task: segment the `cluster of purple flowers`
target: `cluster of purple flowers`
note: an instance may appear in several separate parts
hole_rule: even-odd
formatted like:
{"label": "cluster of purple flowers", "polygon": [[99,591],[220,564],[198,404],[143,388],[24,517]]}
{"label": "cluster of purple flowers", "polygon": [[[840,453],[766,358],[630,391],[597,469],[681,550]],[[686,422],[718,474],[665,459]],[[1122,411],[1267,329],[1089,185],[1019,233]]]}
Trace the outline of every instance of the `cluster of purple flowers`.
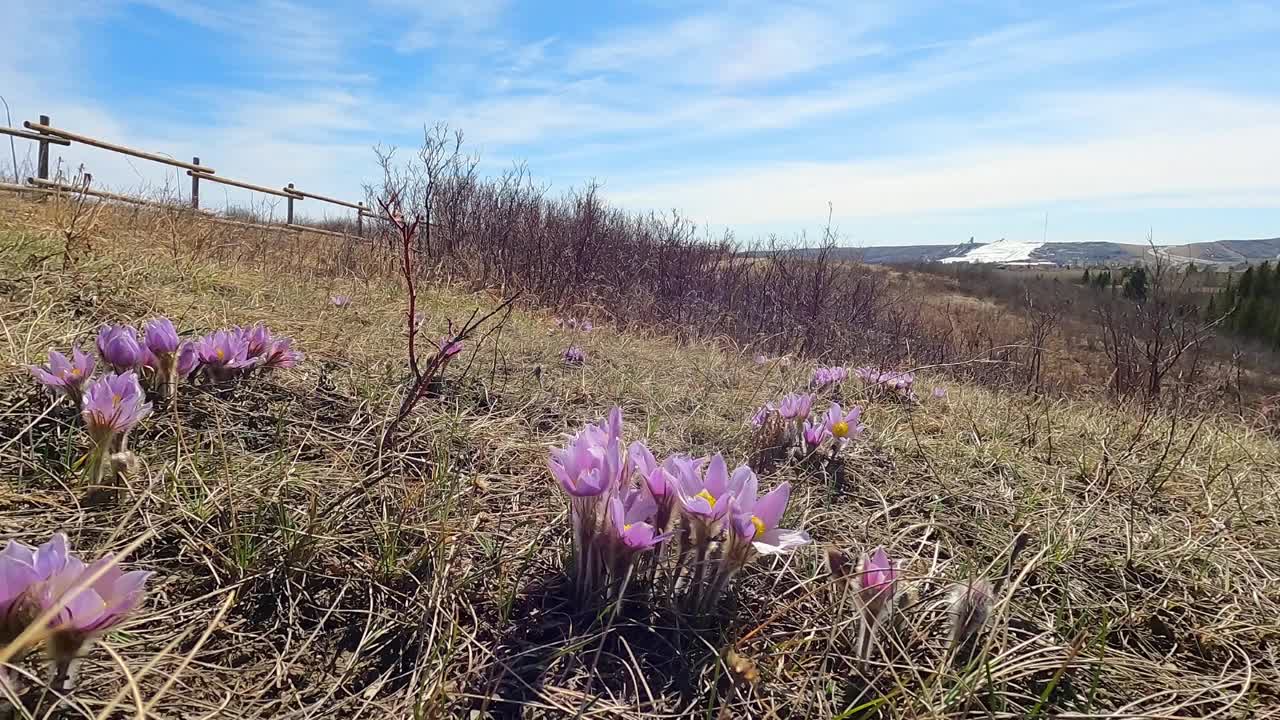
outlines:
{"label": "cluster of purple flowers", "polygon": [[[579,601],[588,601],[606,587],[621,600],[638,563],[643,559],[645,572],[640,573],[652,582],[660,569],[669,573],[672,588],[680,587],[691,607],[709,609],[736,573],[756,556],[783,553],[810,542],[807,533],[778,527],[789,501],[789,482],[758,498],[758,477],[744,464],[730,472],[722,455],[699,458],[676,454],[659,462],[643,442],[624,443],[621,410],[615,407],[603,421],[588,425],[571,437],[565,447],[552,450],[549,468],[569,498],[573,533],[573,579]],[[671,537],[678,537],[678,551],[663,553]]]}
{"label": "cluster of purple flowers", "polygon": [[854,376],[860,380],[864,387],[873,392],[902,400],[915,400],[914,388],[915,376],[910,372],[888,371],[870,367],[860,367],[853,371]]}
{"label": "cluster of purple flowers", "polygon": [[[127,434],[153,410],[142,385],[165,397],[172,394],[176,386],[200,373],[217,383],[258,370],[264,372],[293,366],[303,359],[288,337],[274,335],[261,323],[249,328],[236,327],[215,332],[195,340],[183,341],[168,318],[158,317],[145,324],[141,337],[135,328],[125,325],[108,325],[99,330],[95,344],[106,373],[93,377],[98,360],[73,345],[70,358],[51,349],[47,365],[28,368],[38,382],[66,396],[79,408],[84,425],[95,446],[89,458],[91,475],[100,481],[108,459],[116,464],[116,453],[127,453]],[[121,454],[119,462],[127,467],[129,456]]]}
{"label": "cluster of purple flowers", "polygon": [[234,378],[247,376],[255,370],[263,372],[293,367],[303,360],[303,355],[292,348],[292,339],[286,336],[276,336],[261,322],[249,328],[235,326],[226,330],[217,330],[192,342],[198,363],[191,371],[200,372],[213,382],[224,382]]}
{"label": "cluster of purple flowers", "polygon": [[838,385],[844,382],[848,378],[849,374],[848,369],[842,366],[819,366],[814,369],[812,378],[810,383],[810,387],[816,390]]}
{"label": "cluster of purple flowers", "polygon": [[831,439],[833,455],[864,433],[867,427],[860,422],[862,411],[861,406],[853,406],[846,412],[838,402],[833,402],[824,414],[812,418],[815,395],[808,393],[791,393],[780,399],[777,404],[767,403],[756,410],[751,419],[751,425],[758,430],[774,425],[786,445],[799,445],[808,453],[816,452],[826,440]]}
{"label": "cluster of purple flowers", "polygon": [[[135,328],[125,325],[108,325],[101,328],[96,339],[96,347],[103,362],[119,375],[134,374],[150,387],[167,394],[179,383],[200,372],[216,383],[259,370],[265,372],[280,368],[292,367],[302,360],[303,355],[293,349],[291,337],[275,336],[262,322],[247,329],[237,326],[227,330],[218,330],[198,339],[183,341],[169,318],[159,317],[145,324],[141,338]],[[74,346],[70,360],[57,351],[50,351],[48,366],[30,368],[39,382],[64,392],[77,404],[95,362]]]}
{"label": "cluster of purple flowers", "polygon": [[593,323],[589,320],[585,319],[569,318],[562,318],[558,317],[554,319],[554,323],[557,328],[580,331],[585,333],[590,332],[594,329]]}
{"label": "cluster of purple flowers", "polygon": [[123,572],[116,557],[109,554],[91,563],[86,563],[69,550],[66,535],[58,533],[36,549],[11,539],[0,553],[0,646],[7,645],[22,636],[34,622],[47,617],[39,636],[48,638],[49,653],[56,663],[68,663],[91,640],[119,625],[138,607],[144,597],[144,586],[151,573],[146,571]]}
{"label": "cluster of purple flowers", "polygon": [[343,309],[349,306],[351,302],[351,297],[340,294],[331,296],[331,304],[340,309]]}
{"label": "cluster of purple flowers", "polygon": [[580,347],[575,345],[567,348],[563,354],[563,360],[565,364],[577,366],[584,364],[586,360],[586,352]]}

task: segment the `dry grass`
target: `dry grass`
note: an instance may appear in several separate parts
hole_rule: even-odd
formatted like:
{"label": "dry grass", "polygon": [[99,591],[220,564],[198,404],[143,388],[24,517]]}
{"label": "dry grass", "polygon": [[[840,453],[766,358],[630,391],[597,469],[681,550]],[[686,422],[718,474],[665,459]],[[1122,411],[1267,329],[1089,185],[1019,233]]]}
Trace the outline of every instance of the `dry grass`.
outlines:
{"label": "dry grass", "polygon": [[[402,294],[379,253],[313,236],[282,238],[206,224],[178,212],[155,214],[107,208],[83,234],[84,254],[64,270],[60,258],[72,205],[0,199],[0,535],[36,542],[60,528],[86,549],[118,548],[148,534],[130,561],[160,574],[144,613],[89,652],[66,710],[73,717],[661,717],[1263,717],[1280,705],[1280,447],[1226,419],[1147,416],[1086,401],[1041,401],[953,385],[946,403],[868,403],[869,438],[848,459],[841,488],[790,464],[768,470],[763,486],[789,479],[796,485],[789,517],[822,544],[860,551],[882,544],[902,560],[911,590],[879,657],[864,666],[851,659],[855,614],[839,609],[818,548],[750,567],[716,619],[693,624],[659,602],[624,614],[608,631],[595,615],[571,612],[560,589],[562,553],[568,542],[565,505],[544,467],[548,449],[565,433],[621,404],[633,437],[647,438],[656,452],[720,452],[739,460],[751,451],[743,420],[758,403],[805,383],[809,367],[760,367],[727,348],[600,330],[573,340],[589,353],[580,370],[558,362],[569,336],[528,307],[450,366],[448,392],[416,412],[395,455],[379,455],[376,440],[404,382]],[[115,503],[87,505],[72,466],[83,445],[73,412],[37,389],[20,367],[112,320],[136,322],[166,312],[185,333],[259,320],[295,337],[308,358],[301,368],[221,394],[187,387],[174,406],[157,410],[133,442],[145,465]],[[947,663],[945,618],[938,604],[949,583],[977,574],[1001,583],[992,620],[976,648]],[[498,300],[432,287],[423,312],[436,330]],[[336,291],[354,297],[345,312],[327,303]],[[347,491],[384,472],[387,479],[349,497]],[[1007,568],[1019,530],[1027,546]]]}

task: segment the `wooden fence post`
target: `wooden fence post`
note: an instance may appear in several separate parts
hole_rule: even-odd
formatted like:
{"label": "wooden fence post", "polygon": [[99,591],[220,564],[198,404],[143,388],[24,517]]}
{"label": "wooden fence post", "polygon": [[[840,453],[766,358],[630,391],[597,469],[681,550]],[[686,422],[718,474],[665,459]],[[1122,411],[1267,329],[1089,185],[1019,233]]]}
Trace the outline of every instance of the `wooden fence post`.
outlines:
{"label": "wooden fence post", "polygon": [[365,213],[363,202],[358,202],[359,207],[357,211],[357,236],[363,239],[363,223],[364,211]]}
{"label": "wooden fence post", "polygon": [[[291,193],[287,198],[287,224],[292,225],[294,222],[294,197]],[[291,192],[294,188],[294,183],[288,183],[286,190]]]}
{"label": "wooden fence post", "polygon": [[[49,180],[49,143],[42,139],[38,144],[38,162],[37,175],[40,180]],[[49,126],[51,122],[49,116],[43,115],[39,115],[40,125]]]}
{"label": "wooden fence post", "polygon": [[[191,177],[191,202],[192,208],[198,210],[199,208],[199,173],[193,173]],[[199,157],[193,157],[192,164],[197,166],[201,163]]]}

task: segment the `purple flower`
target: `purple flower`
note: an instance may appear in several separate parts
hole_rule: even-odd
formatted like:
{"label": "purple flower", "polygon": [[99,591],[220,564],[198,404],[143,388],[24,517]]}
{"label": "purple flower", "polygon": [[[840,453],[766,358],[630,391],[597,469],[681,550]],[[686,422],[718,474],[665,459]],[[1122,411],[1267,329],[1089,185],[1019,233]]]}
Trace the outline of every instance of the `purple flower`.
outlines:
{"label": "purple flower", "polygon": [[823,418],[823,425],[830,434],[844,442],[858,436],[865,430],[865,426],[859,423],[862,410],[860,406],[854,406],[846,414],[838,403],[833,403]]}
{"label": "purple flower", "polygon": [[594,329],[592,322],[588,320],[582,320],[579,326],[580,330],[585,333],[590,332]]}
{"label": "purple flower", "polygon": [[859,596],[864,604],[874,615],[878,615],[892,600],[897,590],[898,571],[882,546],[877,548],[863,559],[860,576]]}
{"label": "purple flower", "polygon": [[817,423],[805,422],[803,430],[803,438],[805,443],[811,450],[816,448],[823,442],[830,432],[824,423]]}
{"label": "purple flower", "polygon": [[84,395],[81,414],[89,433],[101,447],[105,447],[111,438],[129,432],[137,423],[150,414],[152,407],[150,403],[145,402],[145,397],[134,371],[121,374],[108,374],[97,379],[88,385]]}
{"label": "purple flower", "polygon": [[902,398],[909,399],[913,397],[914,374],[907,372],[885,371],[869,367],[855,369],[854,374],[866,387],[884,393],[895,394]]}
{"label": "purple flower", "polygon": [[44,569],[53,569],[29,585],[13,603],[13,616],[23,625],[34,621],[48,611],[57,609],[47,625],[53,637],[49,647],[63,660],[73,657],[86,641],[122,623],[143,600],[145,582],[152,573],[145,571],[122,572],[114,555],[108,555],[88,565],[67,550],[65,537],[60,534],[35,553],[35,561],[47,563]]}
{"label": "purple flower", "polygon": [[179,379],[184,379],[188,377],[195,371],[199,364],[199,358],[196,344],[188,341],[183,343],[179,350],[176,363],[176,372]]}
{"label": "purple flower", "polygon": [[246,340],[233,332],[219,330],[200,339],[196,347],[196,353],[201,365],[214,381],[225,381],[241,371],[254,365],[255,360],[248,357],[248,345]]}
{"label": "purple flower", "polygon": [[819,367],[815,368],[811,382],[811,387],[816,389],[825,387],[831,385],[836,385],[842,383],[848,376],[848,370],[840,366],[834,366],[832,367]]}
{"label": "purple flower", "polygon": [[586,359],[586,353],[579,346],[571,346],[563,352],[563,360],[566,364],[573,365],[582,365]]}
{"label": "purple flower", "polygon": [[120,325],[111,325],[102,327],[97,337],[97,348],[103,360],[118,372],[123,372],[136,369],[142,366],[144,358],[144,347],[138,342],[136,331],[132,327]]}
{"label": "purple flower", "polygon": [[566,447],[552,450],[549,468],[569,496],[577,498],[597,498],[621,484],[626,463],[621,447],[621,410],[615,407],[609,414],[609,418],[598,425],[589,425],[572,437]]}
{"label": "purple flower", "polygon": [[947,396],[947,390],[945,387],[937,386],[932,389],[932,397],[936,399],[945,399]]}
{"label": "purple flower", "polygon": [[291,348],[291,338],[284,336],[277,336],[261,356],[261,370],[268,371],[279,368],[291,368],[303,360],[303,354]]}
{"label": "purple flower", "polygon": [[705,524],[715,523],[727,514],[730,508],[730,498],[740,492],[747,482],[754,482],[755,474],[747,465],[739,465],[730,476],[722,455],[718,454],[711,457],[702,479],[695,473],[682,472],[676,478],[678,496],[685,514]]}
{"label": "purple flower", "polygon": [[766,403],[755,410],[750,420],[751,427],[758,429],[764,426],[777,410],[772,403]]}
{"label": "purple flower", "polygon": [[763,354],[757,354],[754,358],[754,362],[759,365],[767,364],[769,362],[769,358]]}
{"label": "purple flower", "polygon": [[11,610],[26,590],[34,584],[45,580],[65,567],[68,555],[66,535],[57,532],[48,541],[36,549],[11,539],[0,553],[0,644],[7,643],[23,631],[23,627],[18,626]]}
{"label": "purple flower", "polygon": [[733,500],[733,516],[731,525],[738,536],[745,540],[750,540],[755,551],[761,554],[775,554],[786,553],[811,541],[809,535],[803,531],[777,528],[787,506],[790,493],[790,482],[785,482],[761,498],[756,499],[757,481],[753,475]]}
{"label": "purple flower", "polygon": [[239,338],[244,341],[246,348],[246,356],[251,359],[258,359],[271,350],[273,338],[271,333],[264,323],[260,322],[247,329],[236,327],[231,331]]}
{"label": "purple flower", "polygon": [[30,372],[42,385],[62,391],[75,403],[80,404],[84,384],[88,381],[95,367],[95,361],[93,357],[80,351],[77,346],[72,346],[72,360],[67,359],[64,355],[56,351],[49,351],[49,363],[45,366],[27,366]]}
{"label": "purple flower", "polygon": [[624,507],[623,501],[615,496],[609,501],[609,512],[615,536],[622,547],[633,553],[649,550],[662,542],[669,537],[669,533],[659,534],[653,525],[648,522],[655,509],[652,502],[636,502],[629,509]]}
{"label": "purple flower", "polygon": [[792,420],[802,419],[808,416],[811,410],[814,397],[812,394],[808,394],[793,393],[785,396],[781,399],[778,410],[779,414],[784,418]]}
{"label": "purple flower", "polygon": [[342,308],[348,307],[351,302],[351,298],[346,295],[333,295],[331,298],[331,302],[335,307]]}
{"label": "purple flower", "polygon": [[147,323],[144,328],[145,346],[156,356],[172,355],[179,350],[180,340],[173,323],[166,317],[161,316]]}
{"label": "purple flower", "polygon": [[637,473],[642,477],[646,478],[659,467],[654,456],[645,443],[638,441],[634,441],[629,445],[627,453],[628,459],[628,469]]}

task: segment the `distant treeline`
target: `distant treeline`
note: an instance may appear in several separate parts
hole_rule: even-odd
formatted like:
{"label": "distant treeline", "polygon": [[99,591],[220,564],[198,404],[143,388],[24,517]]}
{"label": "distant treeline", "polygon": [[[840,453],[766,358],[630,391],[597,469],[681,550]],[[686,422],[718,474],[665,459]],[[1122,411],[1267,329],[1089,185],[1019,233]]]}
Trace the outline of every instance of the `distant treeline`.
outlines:
{"label": "distant treeline", "polygon": [[1267,262],[1244,270],[1235,283],[1229,280],[1226,286],[1210,298],[1208,306],[1209,314],[1230,313],[1225,322],[1226,329],[1237,334],[1266,341],[1280,349],[1280,267]]}

